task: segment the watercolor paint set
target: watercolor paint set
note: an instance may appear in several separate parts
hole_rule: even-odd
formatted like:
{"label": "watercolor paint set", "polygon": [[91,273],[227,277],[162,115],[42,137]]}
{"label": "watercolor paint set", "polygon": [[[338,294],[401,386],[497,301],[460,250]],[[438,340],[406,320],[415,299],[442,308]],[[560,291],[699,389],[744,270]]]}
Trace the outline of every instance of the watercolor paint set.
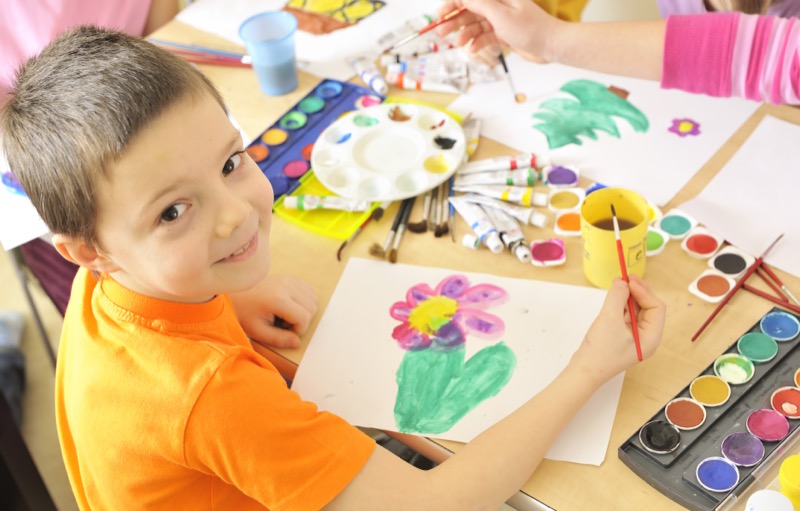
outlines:
{"label": "watercolor paint set", "polygon": [[347,112],[357,109],[380,104],[383,100],[370,89],[349,83],[325,79],[289,110],[275,123],[264,131],[247,147],[247,151],[271,182],[276,200],[283,195],[292,191],[309,169],[313,147],[322,131]]}
{"label": "watercolor paint set", "polygon": [[785,454],[788,444],[795,441],[800,423],[800,391],[798,379],[800,364],[800,321],[796,315],[776,307],[766,314],[626,441],[618,449],[619,458],[633,471],[652,486],[679,504],[693,511],[721,510],[745,491],[764,469]]}

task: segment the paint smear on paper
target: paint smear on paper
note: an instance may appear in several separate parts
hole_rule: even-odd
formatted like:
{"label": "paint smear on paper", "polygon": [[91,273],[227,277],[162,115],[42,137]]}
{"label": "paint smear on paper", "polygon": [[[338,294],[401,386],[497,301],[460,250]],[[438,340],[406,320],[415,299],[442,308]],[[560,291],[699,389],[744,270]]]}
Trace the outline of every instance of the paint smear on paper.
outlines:
{"label": "paint smear on paper", "polygon": [[539,112],[533,113],[533,117],[542,121],[532,126],[546,135],[550,149],[555,149],[569,144],[582,145],[583,141],[578,137],[586,137],[596,141],[598,137],[596,131],[602,131],[620,139],[620,134],[614,117],[619,117],[627,121],[636,132],[646,132],[650,126],[646,116],[628,101],[602,84],[591,80],[581,79],[570,81],[559,89],[568,93],[575,99],[559,97],[547,100],[541,103]]}

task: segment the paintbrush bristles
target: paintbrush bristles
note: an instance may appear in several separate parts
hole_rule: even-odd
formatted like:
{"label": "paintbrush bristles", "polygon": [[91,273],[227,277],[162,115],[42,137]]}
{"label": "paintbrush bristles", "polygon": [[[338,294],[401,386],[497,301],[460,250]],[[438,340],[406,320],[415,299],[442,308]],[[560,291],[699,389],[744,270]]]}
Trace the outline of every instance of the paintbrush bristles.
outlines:
{"label": "paintbrush bristles", "polygon": [[389,255],[388,258],[391,263],[396,263],[397,259],[397,249],[393,248],[389,251]]}
{"label": "paintbrush bristles", "polygon": [[371,255],[382,259],[385,258],[385,250],[379,245],[380,244],[374,243],[370,246],[369,250],[369,254]]}
{"label": "paintbrush bristles", "polygon": [[620,234],[619,225],[614,205],[612,203],[610,206],[612,214],[612,221],[614,229],[615,235],[615,239],[619,240],[620,238]]}
{"label": "paintbrush bristles", "polygon": [[407,228],[410,231],[416,233],[423,233],[427,231],[428,227],[428,216],[430,211],[431,201],[431,197],[430,192],[426,192],[424,197],[423,208],[423,214],[421,222],[408,223]]}

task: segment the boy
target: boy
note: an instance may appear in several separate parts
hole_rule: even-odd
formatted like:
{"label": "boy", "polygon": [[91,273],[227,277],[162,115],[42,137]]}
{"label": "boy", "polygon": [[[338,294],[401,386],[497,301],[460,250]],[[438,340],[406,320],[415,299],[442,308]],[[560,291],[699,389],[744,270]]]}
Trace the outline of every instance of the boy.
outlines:
{"label": "boy", "polygon": [[[639,330],[644,354],[651,355],[660,341],[666,308],[640,279],[615,283],[598,318],[564,372],[550,386],[442,464],[426,472],[406,464],[343,420],[300,400],[268,362],[253,351],[232,310],[228,294],[263,288],[268,269],[272,198],[270,184],[244,150],[240,136],[227,119],[221,97],[197,70],[151,44],[113,32],[84,26],[61,37],[22,70],[3,117],[8,161],[52,232],[59,253],[81,265],[64,322],[57,374],[57,420],[62,451],[73,488],[81,509],[252,509],[295,510],[318,509],[495,509],[528,480],[554,438],[600,384],[636,362],[632,336],[623,311],[630,292],[639,304]],[[292,292],[279,289],[273,293],[283,300]]]}

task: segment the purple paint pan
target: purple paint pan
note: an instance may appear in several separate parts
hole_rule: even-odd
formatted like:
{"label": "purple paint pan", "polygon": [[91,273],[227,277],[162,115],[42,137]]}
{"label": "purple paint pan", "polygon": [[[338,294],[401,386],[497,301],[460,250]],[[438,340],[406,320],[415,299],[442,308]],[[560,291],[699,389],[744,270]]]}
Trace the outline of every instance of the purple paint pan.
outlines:
{"label": "purple paint pan", "polygon": [[721,450],[724,457],[738,466],[749,467],[759,463],[763,458],[765,454],[765,448],[761,440],[751,433],[745,432],[735,432],[726,436],[721,445]]}

